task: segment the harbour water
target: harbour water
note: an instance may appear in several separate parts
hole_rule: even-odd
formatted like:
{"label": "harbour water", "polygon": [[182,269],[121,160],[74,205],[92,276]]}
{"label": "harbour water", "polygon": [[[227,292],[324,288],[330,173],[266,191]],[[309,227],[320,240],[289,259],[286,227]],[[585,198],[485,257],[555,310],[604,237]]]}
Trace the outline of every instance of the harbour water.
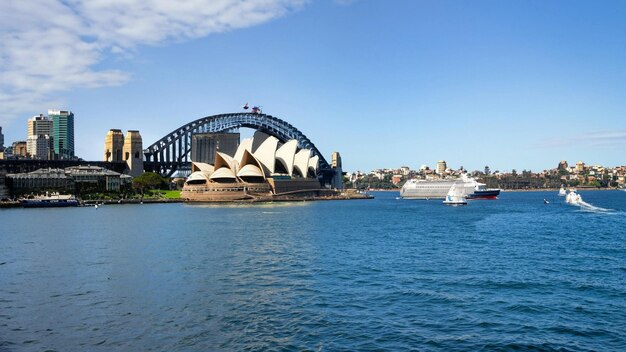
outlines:
{"label": "harbour water", "polygon": [[0,209],[0,351],[241,351],[245,350],[330,351],[404,350],[443,351],[509,350],[618,351],[626,350],[626,191],[582,191],[583,200],[596,208],[569,206],[554,192],[502,193],[497,201],[474,201],[464,207],[446,207],[439,201],[412,201],[396,199],[397,193],[376,193],[376,200],[237,205],[193,205],[171,204],[129,205],[55,209]]}

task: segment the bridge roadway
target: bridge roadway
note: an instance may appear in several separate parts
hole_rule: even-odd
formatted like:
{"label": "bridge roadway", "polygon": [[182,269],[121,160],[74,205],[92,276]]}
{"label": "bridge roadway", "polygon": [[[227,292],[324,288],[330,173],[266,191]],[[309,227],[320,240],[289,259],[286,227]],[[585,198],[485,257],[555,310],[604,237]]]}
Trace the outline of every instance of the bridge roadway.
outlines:
{"label": "bridge roadway", "polygon": [[299,148],[311,150],[312,156],[318,155],[319,159],[318,176],[326,183],[333,177],[334,171],[315,145],[301,132],[286,121],[266,114],[243,113],[229,113],[203,117],[179,127],[143,150],[145,158],[144,170],[157,172],[164,176],[172,176],[176,171],[189,170],[190,166],[191,142],[193,133],[212,133],[236,130],[242,127],[252,128],[275,137],[284,143],[292,139],[297,139]]}

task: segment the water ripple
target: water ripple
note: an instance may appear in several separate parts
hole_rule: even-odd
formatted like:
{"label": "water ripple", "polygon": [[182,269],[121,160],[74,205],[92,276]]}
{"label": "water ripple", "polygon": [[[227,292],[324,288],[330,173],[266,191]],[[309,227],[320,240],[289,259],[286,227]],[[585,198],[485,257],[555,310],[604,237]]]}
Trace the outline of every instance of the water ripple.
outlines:
{"label": "water ripple", "polygon": [[464,209],[450,209],[437,202],[398,202],[393,194],[382,193],[372,202],[328,202],[271,206],[182,206],[173,204],[144,207],[106,206],[106,213],[75,210],[81,221],[57,226],[56,213],[38,212],[39,222],[33,222],[29,211],[12,211],[10,222],[0,211],[0,221],[10,234],[0,237],[0,351],[171,351],[250,351],[269,350],[292,351],[403,351],[621,351],[626,344],[626,216],[626,200],[621,193],[589,192],[582,195],[591,205],[615,211],[590,213],[553,202],[549,208],[542,204],[545,193],[506,193],[496,202],[473,202]]}

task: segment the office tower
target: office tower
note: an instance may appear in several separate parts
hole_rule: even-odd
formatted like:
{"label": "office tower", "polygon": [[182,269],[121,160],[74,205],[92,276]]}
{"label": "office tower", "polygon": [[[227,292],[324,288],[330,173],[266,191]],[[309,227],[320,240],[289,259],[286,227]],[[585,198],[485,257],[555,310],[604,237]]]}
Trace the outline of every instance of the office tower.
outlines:
{"label": "office tower", "polygon": [[53,148],[52,144],[52,139],[49,135],[45,134],[41,134],[37,135],[29,135],[26,143],[27,147],[27,152],[30,158],[37,159],[47,160],[52,159],[52,154]]}
{"label": "office tower", "polygon": [[51,118],[47,117],[41,114],[31,117],[33,118],[28,119],[28,131],[27,136],[48,135],[52,137],[53,133],[53,122]]}
{"label": "office tower", "polygon": [[0,125],[0,152],[4,151],[4,136],[2,132],[2,128]]}
{"label": "office tower", "polygon": [[192,135],[191,148],[191,160],[195,162],[199,162],[211,164],[215,164],[215,158],[217,151],[229,155],[235,155],[236,152],[239,145],[240,135],[239,133],[201,133]]}
{"label": "office tower", "polygon": [[70,111],[49,110],[48,113],[49,117],[53,122],[53,134],[54,152],[57,159],[73,159],[75,154],[74,151],[74,114]]}
{"label": "office tower", "polygon": [[126,135],[124,139],[123,152],[123,161],[125,161],[127,165],[127,172],[130,176],[137,177],[143,173],[143,157],[142,138],[138,130],[129,130]]}
{"label": "office tower", "polygon": [[54,158],[53,131],[53,120],[41,114],[28,119],[27,152],[31,158],[39,159],[43,159],[45,160]]}
{"label": "office tower", "polygon": [[111,129],[107,134],[105,140],[104,161],[113,162],[119,162],[124,161],[123,157],[124,141],[124,136],[121,130],[117,129]]}

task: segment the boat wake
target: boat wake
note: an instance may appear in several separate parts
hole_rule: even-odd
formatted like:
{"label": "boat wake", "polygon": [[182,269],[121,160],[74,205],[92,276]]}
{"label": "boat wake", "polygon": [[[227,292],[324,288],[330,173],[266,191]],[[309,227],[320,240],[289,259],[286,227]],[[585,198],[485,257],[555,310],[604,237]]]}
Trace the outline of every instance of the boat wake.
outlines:
{"label": "boat wake", "polygon": [[595,206],[586,202],[581,200],[578,205],[580,206],[581,210],[592,212],[603,213],[611,212],[614,210]]}
{"label": "boat wake", "polygon": [[599,207],[595,206],[584,201],[581,196],[574,191],[570,191],[566,196],[565,200],[567,204],[580,207],[581,210],[591,212],[600,213],[604,213],[611,212],[614,210]]}
{"label": "boat wake", "polygon": [[579,200],[581,201],[570,203],[566,203],[573,206],[577,206],[583,211],[598,213],[607,213],[612,212],[615,210],[595,206],[586,202],[582,200]]}

